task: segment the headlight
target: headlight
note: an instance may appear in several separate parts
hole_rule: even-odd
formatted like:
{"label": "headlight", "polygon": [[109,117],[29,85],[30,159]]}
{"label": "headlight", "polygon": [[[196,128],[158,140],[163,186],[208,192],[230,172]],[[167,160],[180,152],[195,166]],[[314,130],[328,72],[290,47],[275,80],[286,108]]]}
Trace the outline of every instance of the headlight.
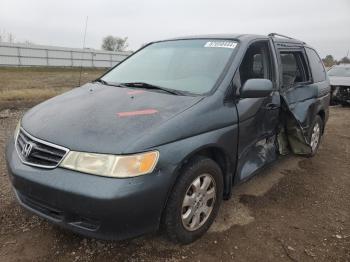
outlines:
{"label": "headlight", "polygon": [[90,153],[70,151],[61,163],[60,166],[65,168],[96,175],[119,178],[132,177],[138,176],[150,173],[153,171],[157,163],[159,156],[159,151],[154,151],[137,154],[123,156],[119,156],[103,154]]}
{"label": "headlight", "polygon": [[14,134],[14,139],[16,140],[17,137],[20,130],[21,125],[21,121],[19,120],[15,129]]}

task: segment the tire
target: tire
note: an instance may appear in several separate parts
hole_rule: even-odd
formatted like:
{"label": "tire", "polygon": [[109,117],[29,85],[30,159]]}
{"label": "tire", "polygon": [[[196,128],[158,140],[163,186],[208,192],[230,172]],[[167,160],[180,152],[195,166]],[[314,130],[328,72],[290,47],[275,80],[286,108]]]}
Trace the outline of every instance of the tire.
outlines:
{"label": "tire", "polygon": [[339,104],[337,101],[332,99],[331,101],[330,99],[330,106],[334,106]]}
{"label": "tire", "polygon": [[[207,231],[217,215],[223,196],[223,176],[220,168],[216,162],[211,159],[199,156],[194,158],[185,165],[178,179],[168,200],[163,217],[162,226],[169,239],[175,243],[188,244],[198,239]],[[206,190],[204,189],[209,182],[210,179],[210,183]],[[214,193],[212,188],[215,188]]]}
{"label": "tire", "polygon": [[317,115],[314,120],[310,129],[309,133],[309,137],[308,137],[312,152],[309,154],[309,158],[310,157],[314,156],[317,152],[320,144],[321,142],[322,134],[323,136],[324,125],[323,121],[319,115]]}

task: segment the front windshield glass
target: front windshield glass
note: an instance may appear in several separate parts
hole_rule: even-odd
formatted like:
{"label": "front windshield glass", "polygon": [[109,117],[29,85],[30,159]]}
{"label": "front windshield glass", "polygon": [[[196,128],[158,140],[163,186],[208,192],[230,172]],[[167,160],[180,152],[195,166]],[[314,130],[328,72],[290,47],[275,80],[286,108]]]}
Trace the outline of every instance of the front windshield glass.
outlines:
{"label": "front windshield glass", "polygon": [[195,40],[181,40],[160,42],[149,45],[107,73],[102,79],[109,83],[122,83],[141,82],[183,92],[188,92],[194,94],[203,94],[209,92],[214,86],[227,63],[237,43],[231,40],[217,40],[213,39],[201,40],[197,39]]}
{"label": "front windshield glass", "polygon": [[330,76],[345,77],[350,77],[350,66],[348,67],[336,67],[332,68],[328,71],[328,75]]}

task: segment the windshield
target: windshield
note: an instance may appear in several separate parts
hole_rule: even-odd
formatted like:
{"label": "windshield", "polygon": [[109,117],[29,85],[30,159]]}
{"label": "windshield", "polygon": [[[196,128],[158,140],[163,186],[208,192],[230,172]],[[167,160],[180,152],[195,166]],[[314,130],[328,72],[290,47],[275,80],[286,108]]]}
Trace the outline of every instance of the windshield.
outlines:
{"label": "windshield", "polygon": [[332,68],[328,71],[328,75],[331,76],[346,77],[350,77],[350,66],[348,67],[336,67]]}
{"label": "windshield", "polygon": [[197,39],[195,40],[182,40],[159,42],[150,45],[141,50],[103,76],[102,80],[111,83],[123,83],[140,82],[158,86],[183,92],[188,92],[194,94],[203,94],[209,92],[214,86],[226,65],[233,51],[237,44],[235,41],[227,40],[201,40]]}

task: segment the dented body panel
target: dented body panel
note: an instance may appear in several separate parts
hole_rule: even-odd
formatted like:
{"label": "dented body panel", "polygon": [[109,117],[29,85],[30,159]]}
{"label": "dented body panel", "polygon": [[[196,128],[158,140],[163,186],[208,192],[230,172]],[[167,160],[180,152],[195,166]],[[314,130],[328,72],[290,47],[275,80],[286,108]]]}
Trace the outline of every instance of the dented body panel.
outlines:
{"label": "dented body panel", "polygon": [[327,73],[328,73],[330,79],[331,89],[331,95],[332,93],[331,100],[332,104],[340,104],[345,105],[350,104],[350,65],[348,64],[343,64],[339,65],[336,65],[330,68]]}
{"label": "dented body panel", "polygon": [[[274,92],[270,97],[264,98],[249,98],[238,101],[237,108],[239,119],[239,127],[240,133],[238,141],[238,163],[235,180],[237,182],[244,180],[253,175],[255,171],[267,164],[277,159],[276,149],[274,145],[271,147],[271,138],[276,135],[276,128],[279,122],[280,101],[278,92]],[[266,107],[273,102],[277,106],[274,110]]]}
{"label": "dented body panel", "polygon": [[328,108],[330,96],[330,86],[326,82],[316,85],[317,84],[312,84],[305,86],[295,88],[286,92],[280,93],[288,106],[289,111],[290,110],[306,132],[308,131],[311,123],[315,116],[320,112],[324,112],[325,116],[325,121],[329,120],[328,119],[329,112]]}

